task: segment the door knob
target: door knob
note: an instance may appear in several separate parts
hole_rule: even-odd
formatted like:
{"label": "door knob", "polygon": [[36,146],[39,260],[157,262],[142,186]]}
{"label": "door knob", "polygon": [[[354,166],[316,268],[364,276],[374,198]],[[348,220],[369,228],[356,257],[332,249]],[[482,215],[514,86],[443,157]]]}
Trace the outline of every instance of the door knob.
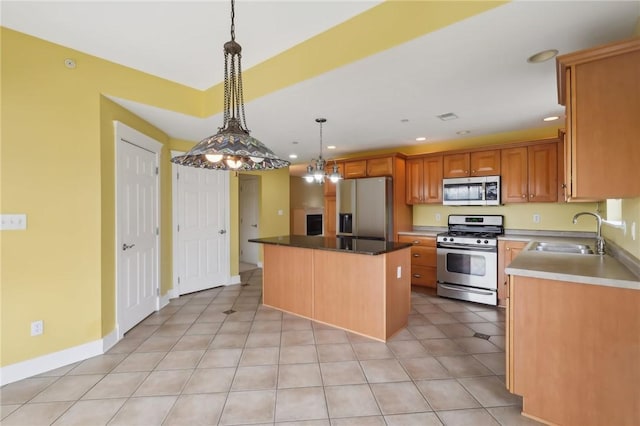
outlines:
{"label": "door knob", "polygon": [[123,251],[127,251],[126,250],[134,247],[135,245],[136,244],[132,244],[128,245],[123,243],[122,248]]}
{"label": "door knob", "polygon": [[251,224],[251,227],[257,228],[258,225],[256,224]]}
{"label": "door knob", "polygon": [[224,229],[222,229],[217,232],[222,235],[226,233],[226,230]]}

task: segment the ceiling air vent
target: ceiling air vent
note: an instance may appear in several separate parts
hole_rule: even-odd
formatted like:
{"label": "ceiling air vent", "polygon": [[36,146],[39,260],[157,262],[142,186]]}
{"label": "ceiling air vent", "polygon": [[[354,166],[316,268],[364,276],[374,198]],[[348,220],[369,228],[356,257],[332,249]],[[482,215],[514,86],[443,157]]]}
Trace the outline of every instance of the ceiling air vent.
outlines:
{"label": "ceiling air vent", "polygon": [[454,120],[452,119],[457,119],[458,117],[455,113],[449,112],[450,113],[446,113],[438,115],[436,117],[443,121]]}

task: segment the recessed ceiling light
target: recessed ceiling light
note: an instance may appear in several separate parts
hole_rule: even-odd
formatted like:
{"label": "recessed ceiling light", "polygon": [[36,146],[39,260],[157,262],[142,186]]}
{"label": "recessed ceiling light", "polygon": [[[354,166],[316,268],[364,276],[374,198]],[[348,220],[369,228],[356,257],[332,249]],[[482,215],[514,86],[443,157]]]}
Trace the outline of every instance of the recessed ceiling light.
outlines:
{"label": "recessed ceiling light", "polygon": [[332,145],[330,145],[326,147],[328,148],[326,149],[332,150],[336,149],[336,146]]}
{"label": "recessed ceiling light", "polygon": [[542,51],[530,56],[527,60],[527,62],[532,63],[539,63],[547,61],[553,58],[559,53],[558,50],[554,49],[548,49],[550,50],[546,50]]}
{"label": "recessed ceiling light", "polygon": [[409,119],[404,118],[404,119],[399,120],[403,123],[405,123],[409,122]]}
{"label": "recessed ceiling light", "polygon": [[291,154],[290,153],[289,158],[293,159],[297,159],[298,158],[297,154]]}
{"label": "recessed ceiling light", "polygon": [[450,112],[448,113],[446,113],[435,116],[443,121],[446,121],[456,119],[459,117],[454,113]]}
{"label": "recessed ceiling light", "polygon": [[456,134],[461,135],[465,135],[471,133],[469,130],[464,130],[456,132]]}
{"label": "recessed ceiling light", "polygon": [[557,116],[550,116],[543,118],[543,122],[544,120],[545,122],[558,120],[561,117]]}
{"label": "recessed ceiling light", "polygon": [[417,136],[416,141],[424,141],[428,138],[424,137],[418,137]]}
{"label": "recessed ceiling light", "polygon": [[297,141],[293,141],[292,144],[296,145],[296,144],[300,143]]}

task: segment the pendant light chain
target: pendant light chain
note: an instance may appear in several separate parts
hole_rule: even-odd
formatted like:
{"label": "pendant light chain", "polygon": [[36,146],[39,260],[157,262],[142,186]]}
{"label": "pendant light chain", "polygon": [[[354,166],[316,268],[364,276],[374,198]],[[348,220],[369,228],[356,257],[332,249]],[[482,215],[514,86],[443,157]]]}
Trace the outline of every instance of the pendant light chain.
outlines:
{"label": "pendant light chain", "polygon": [[223,116],[224,122],[216,134],[203,139],[190,150],[187,154],[178,156],[171,159],[174,164],[217,170],[270,170],[288,167],[291,162],[281,159],[261,142],[249,134],[246,123],[242,78],[241,57],[241,47],[235,40],[235,0],[231,0],[231,40],[224,44],[224,94],[223,103],[224,109]]}

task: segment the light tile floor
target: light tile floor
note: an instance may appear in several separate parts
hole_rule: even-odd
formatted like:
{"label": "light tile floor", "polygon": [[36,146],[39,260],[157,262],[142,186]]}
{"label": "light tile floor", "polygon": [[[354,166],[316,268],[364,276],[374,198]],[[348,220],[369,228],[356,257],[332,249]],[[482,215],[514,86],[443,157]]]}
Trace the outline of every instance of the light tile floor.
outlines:
{"label": "light tile floor", "polygon": [[[432,293],[414,288],[408,327],[387,342],[383,343],[261,306],[261,269],[241,272],[242,285],[223,287],[180,297],[139,324],[106,354],[4,386],[0,391],[2,425],[176,425],[180,424],[349,426],[360,425],[533,425],[537,423],[520,415],[521,399],[504,388],[504,312],[491,307],[439,298]],[[473,335],[477,332],[490,336],[487,340]]]}

